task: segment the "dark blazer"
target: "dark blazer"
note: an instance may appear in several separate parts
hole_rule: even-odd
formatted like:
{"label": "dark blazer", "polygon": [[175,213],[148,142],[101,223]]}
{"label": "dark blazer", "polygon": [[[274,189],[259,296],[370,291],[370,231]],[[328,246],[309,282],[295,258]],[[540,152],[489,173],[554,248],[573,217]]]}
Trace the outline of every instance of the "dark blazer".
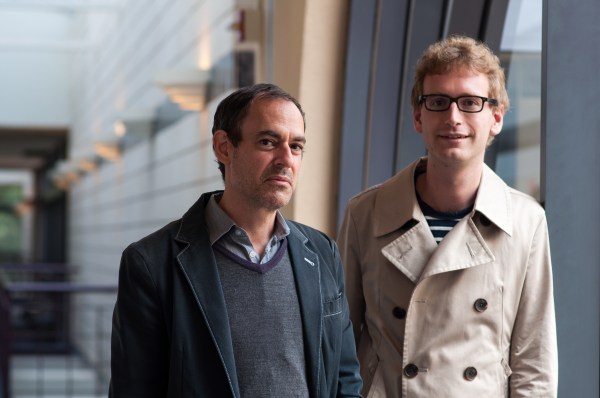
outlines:
{"label": "dark blazer", "polygon": [[[179,219],[124,249],[120,266],[118,295],[113,316],[110,397],[118,398],[151,397],[240,397],[224,296],[204,217],[204,209],[211,193],[206,193]],[[362,385],[343,283],[343,271],[336,244],[324,234],[301,224],[287,221],[291,231],[288,237],[288,248],[294,274],[302,318],[307,377],[311,397],[358,397]]]}

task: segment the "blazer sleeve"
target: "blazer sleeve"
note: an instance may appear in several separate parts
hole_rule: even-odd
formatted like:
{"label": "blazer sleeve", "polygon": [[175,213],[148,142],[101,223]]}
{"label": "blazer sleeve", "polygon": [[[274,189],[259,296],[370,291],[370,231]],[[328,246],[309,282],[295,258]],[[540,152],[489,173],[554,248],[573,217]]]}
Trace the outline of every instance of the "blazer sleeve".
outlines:
{"label": "blazer sleeve", "polygon": [[159,302],[157,286],[149,270],[147,263],[134,243],[124,251],[120,262],[118,293],[113,315],[111,343],[111,379],[108,396],[114,398],[157,397],[167,396],[168,364],[168,342],[163,311]]}
{"label": "blazer sleeve", "polygon": [[[362,386],[362,380],[360,374],[360,367],[357,357],[352,325],[349,314],[349,309],[347,300],[344,294],[342,309],[342,343],[339,370],[337,397],[361,397],[360,393]],[[344,291],[344,273],[339,251],[335,242],[332,242],[334,249],[334,255],[336,266],[339,286],[341,286],[341,291]]]}
{"label": "blazer sleeve", "polygon": [[511,398],[532,397],[546,397],[551,398],[557,396],[558,373],[558,360],[552,275],[548,231],[545,217],[541,218],[532,240],[528,261],[527,270],[512,335],[510,358],[510,365],[512,372],[510,379]]}

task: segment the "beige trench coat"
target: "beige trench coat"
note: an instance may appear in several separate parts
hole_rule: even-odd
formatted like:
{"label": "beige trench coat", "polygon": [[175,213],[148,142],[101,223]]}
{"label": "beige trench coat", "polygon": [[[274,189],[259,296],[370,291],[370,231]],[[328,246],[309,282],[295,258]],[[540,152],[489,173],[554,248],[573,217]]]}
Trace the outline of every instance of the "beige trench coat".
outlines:
{"label": "beige trench coat", "polygon": [[348,205],[338,239],[346,274],[346,286],[364,385],[363,394],[368,397],[429,397],[434,398],[555,397],[557,389],[557,352],[551,266],[547,226],[544,211],[534,199],[507,186],[492,170],[485,166],[473,211],[453,228],[438,246],[419,207],[414,190],[414,173],[417,166],[424,167],[425,158],[414,163],[386,182],[354,197]]}

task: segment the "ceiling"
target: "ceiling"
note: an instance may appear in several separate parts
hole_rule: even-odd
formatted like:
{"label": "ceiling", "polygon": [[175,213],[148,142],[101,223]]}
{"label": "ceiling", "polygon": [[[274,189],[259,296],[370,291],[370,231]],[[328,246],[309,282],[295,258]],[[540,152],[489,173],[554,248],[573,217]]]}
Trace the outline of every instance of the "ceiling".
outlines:
{"label": "ceiling", "polygon": [[[95,12],[116,12],[123,6],[124,0],[0,0],[0,16],[4,15],[5,20],[9,16],[19,15],[25,18],[22,23],[0,26],[0,53],[27,57],[31,54],[54,52],[58,54],[80,50],[90,43],[87,37],[68,37],[58,40],[41,36],[35,36],[34,32],[27,33],[27,28],[31,22],[26,18],[27,14],[36,15],[39,19],[41,15],[47,15],[51,18],[58,13],[71,17],[80,13]],[[34,118],[16,123],[0,119],[0,169],[40,171],[53,166],[57,159],[64,158],[66,153],[68,134],[66,128],[50,127],[36,127],[30,128],[27,124],[45,125]],[[3,85],[4,94],[1,105],[5,111],[16,102],[7,97],[7,86]],[[4,79],[15,79],[20,77],[9,72],[0,65],[0,73],[4,73]],[[36,82],[33,80],[20,84],[24,87],[28,87]],[[41,94],[35,92],[36,97]],[[27,68],[32,66],[25,64]]]}
{"label": "ceiling", "polygon": [[0,128],[0,169],[21,169],[33,171],[42,170],[50,166],[58,159],[64,156],[66,150],[67,140],[67,131],[62,129],[42,129],[10,128]]}

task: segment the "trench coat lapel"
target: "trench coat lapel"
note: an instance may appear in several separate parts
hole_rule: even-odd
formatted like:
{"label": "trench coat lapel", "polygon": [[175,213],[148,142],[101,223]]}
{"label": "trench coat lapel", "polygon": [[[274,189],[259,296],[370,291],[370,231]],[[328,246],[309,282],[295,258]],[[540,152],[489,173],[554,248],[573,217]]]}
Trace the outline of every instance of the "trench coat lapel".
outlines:
{"label": "trench coat lapel", "polygon": [[289,223],[291,232],[288,238],[288,249],[296,283],[296,287],[302,319],[304,341],[306,357],[306,367],[310,396],[314,397],[318,396],[318,387],[320,382],[321,360],[321,340],[323,324],[321,297],[320,265],[318,256],[305,245],[309,239]]}
{"label": "trench coat lapel", "polygon": [[473,267],[494,261],[494,256],[479,232],[471,217],[467,216],[460,221],[445,237],[438,245],[433,238],[426,221],[422,220],[398,238],[382,248],[382,254],[414,283],[435,274]]}
{"label": "trench coat lapel", "polygon": [[202,196],[183,217],[181,228],[175,239],[186,244],[177,257],[181,269],[197,302],[200,312],[210,331],[214,343],[221,356],[234,397],[240,396],[235,364],[231,334],[226,305],[216,262],[210,243],[208,232],[204,220],[204,208],[208,199],[212,193]]}
{"label": "trench coat lapel", "polygon": [[464,218],[446,235],[432,255],[428,263],[421,276],[421,280],[436,274],[469,268],[493,262],[495,259],[492,252],[479,232],[471,217],[471,215]]}
{"label": "trench coat lapel", "polygon": [[[381,253],[414,283],[436,274],[468,268],[493,262],[495,257],[472,220],[476,212],[481,213],[508,235],[512,235],[512,214],[509,193],[505,183],[491,171],[488,166],[484,165],[480,188],[477,195],[473,212],[458,223],[438,245],[433,238],[422,212],[417,202],[414,190],[414,174],[417,167],[424,167],[423,158],[393,178],[387,186],[382,186],[380,195],[376,200],[382,204],[376,207],[392,209],[393,214],[379,214],[374,218],[383,220],[376,230],[376,235],[381,236],[399,228],[412,219],[415,225],[389,244],[382,248]],[[390,202],[398,204],[394,207],[383,205]],[[411,187],[403,191],[398,187]]]}
{"label": "trench coat lapel", "polygon": [[414,187],[414,176],[417,168],[425,168],[425,157],[414,162],[411,167],[406,168],[381,186],[375,202],[374,230],[376,238],[395,232],[411,223],[415,224],[397,238],[382,248],[381,252],[388,260],[414,283],[418,281],[420,275],[433,253],[437,249],[437,245],[430,231],[426,220],[418,204]]}
{"label": "trench coat lapel", "polygon": [[414,226],[408,231],[387,245],[382,248],[381,252],[391,263],[410,279],[413,283],[417,283],[422,272],[432,255],[437,250],[437,245],[428,227],[426,221],[421,221]]}
{"label": "trench coat lapel", "polygon": [[[426,220],[417,202],[414,187],[414,176],[416,168],[425,166],[424,158],[414,162],[412,167],[406,169],[381,186],[376,205],[376,220],[375,233],[377,237],[393,232],[412,220],[415,224],[398,238],[382,248],[381,253],[414,283],[425,278],[439,273],[462,269],[493,262],[494,256],[479,232],[472,219],[473,213],[459,222],[438,245],[431,234]],[[481,185],[476,199],[475,210],[485,215],[500,228],[510,235],[512,233],[509,201],[505,185],[488,167],[484,166]],[[408,187],[401,191],[400,187]],[[389,214],[381,214],[386,210]],[[396,206],[389,206],[392,202]]]}
{"label": "trench coat lapel", "polygon": [[484,164],[481,182],[478,190],[473,212],[468,216],[463,218],[444,238],[440,243],[438,249],[434,252],[421,276],[421,279],[440,273],[469,268],[493,262],[495,258],[491,250],[480,233],[474,221],[474,216],[477,212],[483,215],[508,235],[512,235],[512,212],[510,204],[509,191],[505,183]]}

